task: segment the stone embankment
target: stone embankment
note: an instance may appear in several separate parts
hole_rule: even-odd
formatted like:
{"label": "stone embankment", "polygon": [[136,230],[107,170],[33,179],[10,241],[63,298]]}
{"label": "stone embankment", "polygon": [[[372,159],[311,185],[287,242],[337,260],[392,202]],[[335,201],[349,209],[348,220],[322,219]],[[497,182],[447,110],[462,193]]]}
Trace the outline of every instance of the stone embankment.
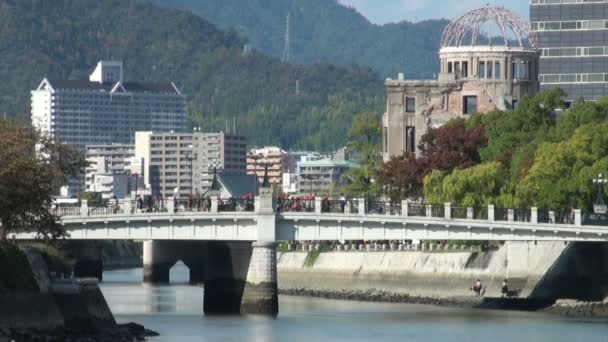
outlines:
{"label": "stone embankment", "polygon": [[573,300],[557,300],[555,304],[545,309],[546,312],[557,314],[570,317],[604,318],[608,318],[608,296],[603,302],[588,302]]}
{"label": "stone embankment", "polygon": [[[604,245],[583,245],[546,242],[508,242],[496,250],[489,251],[451,250],[400,248],[373,248],[357,246],[346,251],[319,252],[315,251],[281,253],[278,258],[279,291],[283,294],[340,299],[423,304],[532,311],[550,307],[557,298],[581,298],[601,295],[605,288],[603,284],[608,272],[608,263],[588,263],[589,258],[597,261],[600,255],[608,255]],[[476,279],[480,279],[484,287],[483,298],[476,297],[470,288]],[[513,298],[500,298],[503,279],[508,279],[509,290]],[[573,286],[572,284],[585,284],[589,286]],[[580,265],[592,265],[587,268]],[[560,313],[559,309],[552,312]]]}
{"label": "stone embankment", "polygon": [[0,267],[3,271],[0,275],[0,342],[12,341],[105,341],[130,342],[143,339],[156,334],[136,324],[118,325],[115,320],[99,288],[95,279],[76,279],[52,280],[49,276],[48,264],[44,256],[34,249],[21,249],[9,243],[0,243]]}

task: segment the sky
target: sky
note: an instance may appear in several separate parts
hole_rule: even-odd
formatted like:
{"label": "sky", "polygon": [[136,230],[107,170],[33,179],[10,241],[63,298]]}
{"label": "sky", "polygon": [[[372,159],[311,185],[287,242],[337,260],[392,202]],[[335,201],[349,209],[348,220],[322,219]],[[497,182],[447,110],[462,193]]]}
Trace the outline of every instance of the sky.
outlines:
{"label": "sky", "polygon": [[414,21],[442,18],[453,19],[465,13],[470,10],[484,6],[489,3],[494,6],[503,6],[515,10],[523,16],[529,18],[529,0],[339,0],[340,3],[351,6],[355,8],[372,22],[378,24],[383,24],[393,22],[398,22],[403,20]]}

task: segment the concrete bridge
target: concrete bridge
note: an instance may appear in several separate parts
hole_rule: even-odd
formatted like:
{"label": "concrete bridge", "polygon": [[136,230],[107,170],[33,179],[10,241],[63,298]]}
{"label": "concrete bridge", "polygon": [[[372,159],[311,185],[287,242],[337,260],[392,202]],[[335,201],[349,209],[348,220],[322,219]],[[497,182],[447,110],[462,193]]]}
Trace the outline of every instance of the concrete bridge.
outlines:
{"label": "concrete bridge", "polygon": [[[252,205],[222,205],[214,195],[211,199],[211,207],[204,211],[197,205],[170,200],[150,212],[135,208],[136,204],[126,201],[104,208],[90,207],[86,201],[76,207],[60,207],[53,209],[70,235],[67,239],[74,242],[73,254],[78,261],[75,270],[77,275],[101,277],[103,268],[98,240],[144,240],[144,282],[169,282],[169,269],[180,259],[190,268],[190,282],[203,282],[205,287],[205,313],[240,312],[278,314],[276,255],[276,242],[283,241],[440,240],[515,241],[573,241],[608,242],[608,226],[600,225],[584,219],[580,209],[566,215],[536,209],[505,209],[492,206],[477,208],[456,207],[448,203],[439,206],[414,203],[406,201],[396,204],[377,202],[369,203],[361,199],[346,202],[314,200],[283,207],[277,212],[270,192],[265,188]],[[34,234],[15,234],[14,239],[34,239]]]}

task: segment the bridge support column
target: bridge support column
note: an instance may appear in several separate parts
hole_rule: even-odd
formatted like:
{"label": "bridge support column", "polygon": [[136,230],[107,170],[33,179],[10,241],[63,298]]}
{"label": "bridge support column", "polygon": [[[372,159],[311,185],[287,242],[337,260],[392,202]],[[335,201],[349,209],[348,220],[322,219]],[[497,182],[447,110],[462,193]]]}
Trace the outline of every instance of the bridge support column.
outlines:
{"label": "bridge support column", "polygon": [[245,286],[240,311],[243,314],[261,314],[275,316],[278,314],[277,268],[276,259],[276,243],[270,242],[254,242]]}
{"label": "bridge support column", "polygon": [[170,269],[175,263],[175,257],[168,247],[166,242],[162,241],[144,241],[143,248],[143,281],[146,283],[169,283],[169,275]]}
{"label": "bridge support column", "polygon": [[206,272],[204,284],[204,304],[203,309],[205,314],[236,314],[240,313],[241,303],[242,299],[252,252],[252,247],[250,242],[223,242],[213,241],[207,243],[207,253],[205,269]]}
{"label": "bridge support column", "polygon": [[72,247],[72,255],[76,260],[73,271],[76,277],[85,278],[93,277],[98,279],[101,283],[103,279],[103,271],[102,248],[100,243],[91,241],[76,242]]}

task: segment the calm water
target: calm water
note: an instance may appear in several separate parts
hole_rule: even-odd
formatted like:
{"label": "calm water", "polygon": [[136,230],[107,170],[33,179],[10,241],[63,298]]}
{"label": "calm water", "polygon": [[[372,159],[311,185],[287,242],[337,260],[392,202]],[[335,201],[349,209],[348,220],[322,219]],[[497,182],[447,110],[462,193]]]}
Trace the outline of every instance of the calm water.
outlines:
{"label": "calm water", "polygon": [[172,284],[165,286],[153,286],[141,284],[142,269],[105,272],[102,290],[117,320],[122,323],[134,321],[159,332],[162,336],[150,340],[155,342],[226,341],[372,341],[582,341],[608,341],[608,320],[578,320],[533,313],[451,309],[429,306],[402,304],[385,304],[302,298],[285,296],[280,298],[280,315],[275,319],[260,317],[206,317],[202,314],[203,306],[203,288],[187,285],[188,273],[184,266],[178,264],[171,271]]}

